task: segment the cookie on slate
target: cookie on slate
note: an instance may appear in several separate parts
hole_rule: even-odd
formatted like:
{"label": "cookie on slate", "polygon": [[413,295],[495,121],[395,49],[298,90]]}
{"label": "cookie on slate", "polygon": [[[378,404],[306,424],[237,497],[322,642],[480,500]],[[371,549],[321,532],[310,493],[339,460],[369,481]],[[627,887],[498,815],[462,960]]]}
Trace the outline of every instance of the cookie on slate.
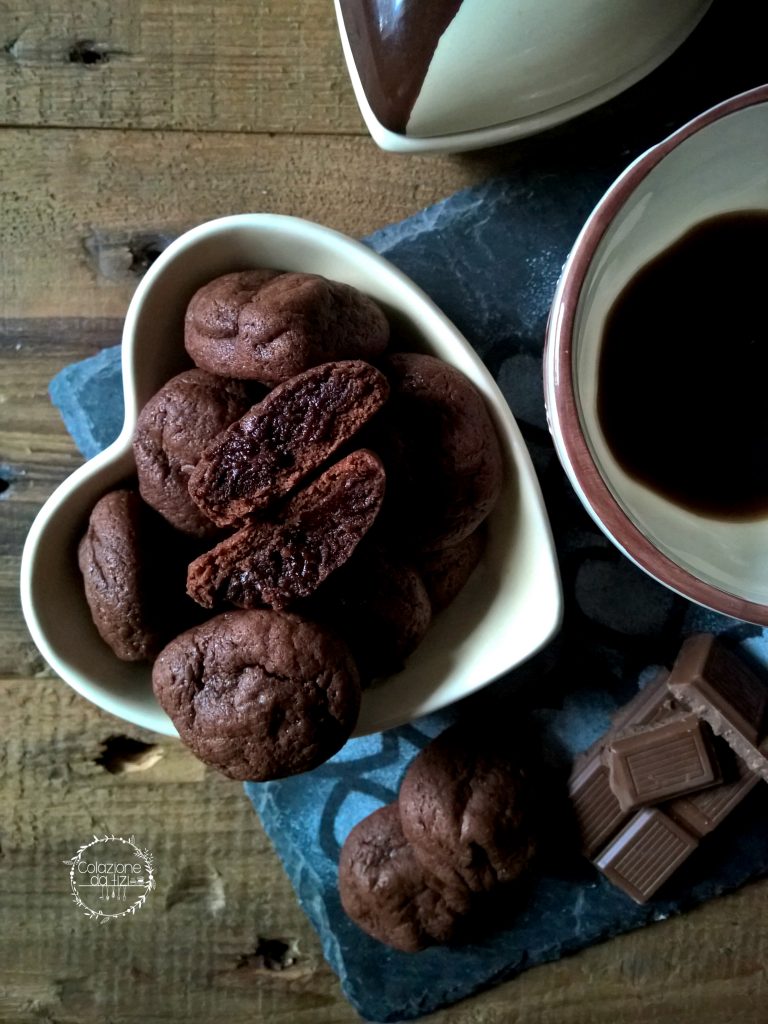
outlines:
{"label": "cookie on slate", "polygon": [[399,795],[399,807],[403,831],[421,864],[446,884],[463,884],[474,893],[487,892],[497,885],[514,881],[523,873],[534,853],[535,846],[530,825],[530,799],[525,771],[516,763],[514,750],[505,749],[507,743],[490,729],[478,730],[475,734],[454,725],[431,743],[411,762],[402,782]]}
{"label": "cookie on slate", "polygon": [[200,537],[211,536],[219,532],[218,527],[200,511],[189,495],[188,486],[189,477],[203,450],[219,433],[240,417],[252,406],[255,399],[252,392],[243,382],[215,376],[198,369],[185,371],[172,378],[146,404],[139,415],[134,434],[133,447],[142,497],[172,525],[185,533]]}
{"label": "cookie on slate", "polygon": [[382,452],[389,479],[389,497],[385,511],[395,533],[404,536],[415,551],[433,550],[458,544],[478,527],[496,503],[502,486],[503,470],[501,448],[484,400],[472,383],[458,370],[435,357],[418,353],[397,353],[389,357],[386,365],[392,393],[385,417]]}
{"label": "cookie on slate", "polygon": [[195,560],[189,567],[187,591],[194,600],[208,609],[222,599],[242,608],[271,606],[280,610],[289,607],[299,599],[309,597],[325,579],[347,561],[374,521],[384,497],[385,475],[380,459],[370,451],[358,450],[336,463],[291,499],[275,520],[253,521]]}
{"label": "cookie on slate", "polygon": [[175,725],[184,743],[203,761],[233,779],[263,781],[297,774],[312,769],[329,758],[345,743],[355,725],[359,713],[360,691],[358,672],[349,650],[339,638],[319,625],[295,616],[270,610],[228,611],[181,635],[166,646],[155,661],[152,678],[155,696]]}
{"label": "cookie on slate", "polygon": [[387,550],[366,542],[349,562],[320,589],[316,596],[317,614],[325,617],[348,642],[358,662],[363,678],[367,681],[401,670],[406,657],[413,652],[423,639],[431,622],[432,610],[427,591],[419,573]]}
{"label": "cookie on slate", "polygon": [[363,361],[350,360],[322,364],[288,380],[278,386],[208,446],[190,477],[189,493],[204,513],[221,526],[234,524],[256,511],[262,511],[283,497],[305,477],[318,468],[343,444],[347,442],[385,403],[389,391],[386,379],[377,369]]}
{"label": "cookie on slate", "polygon": [[78,546],[78,563],[83,576],[85,593],[92,617],[100,635],[120,659],[130,661],[151,660],[183,616],[187,602],[182,584],[181,564],[174,549],[170,529],[141,499],[137,492],[118,489],[102,497],[93,508],[86,533]]}
{"label": "cookie on slate", "polygon": [[416,559],[416,565],[423,580],[435,613],[447,607],[461,591],[481,559],[486,543],[485,530],[481,527],[457,544],[432,552],[426,553]]}
{"label": "cookie on slate", "polygon": [[417,860],[402,832],[397,804],[389,804],[366,817],[351,831],[342,848],[339,863],[339,893],[344,910],[356,924],[375,939],[404,952],[416,952],[431,945],[449,942],[456,932],[460,917],[469,909],[469,894],[460,886],[445,888],[427,873]]}
{"label": "cookie on slate", "polygon": [[350,358],[375,359],[385,350],[389,335],[388,321],[377,304],[353,287],[313,274],[255,270],[225,275],[202,287],[192,298],[185,319],[185,347],[196,364],[210,372],[260,381],[273,386],[323,362]]}

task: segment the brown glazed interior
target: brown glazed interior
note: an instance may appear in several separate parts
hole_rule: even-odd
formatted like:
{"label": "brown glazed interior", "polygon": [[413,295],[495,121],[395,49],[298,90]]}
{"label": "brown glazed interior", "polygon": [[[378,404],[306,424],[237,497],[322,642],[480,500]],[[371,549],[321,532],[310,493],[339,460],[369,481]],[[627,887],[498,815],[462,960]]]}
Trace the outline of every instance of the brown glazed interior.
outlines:
{"label": "brown glazed interior", "polygon": [[462,0],[350,0],[340,0],[340,6],[349,43],[367,100],[378,121],[390,131],[404,134],[414,105],[422,86],[440,38],[459,10]]}
{"label": "brown glazed interior", "polygon": [[547,347],[554,346],[552,364],[558,384],[555,401],[560,422],[562,445],[589,506],[605,530],[634,561],[652,576],[684,596],[716,611],[763,626],[768,626],[768,606],[743,599],[728,593],[698,578],[662,553],[638,528],[619,505],[595,463],[587,443],[579,414],[574,383],[573,360],[573,338],[576,314],[583,286],[597,248],[610,225],[631,194],[652,169],[680,144],[706,126],[741,109],[768,101],[768,85],[763,85],[725,101],[698,116],[645,154],[611,187],[594,211],[572,253],[559,307],[550,314],[559,320],[556,335],[547,339]]}

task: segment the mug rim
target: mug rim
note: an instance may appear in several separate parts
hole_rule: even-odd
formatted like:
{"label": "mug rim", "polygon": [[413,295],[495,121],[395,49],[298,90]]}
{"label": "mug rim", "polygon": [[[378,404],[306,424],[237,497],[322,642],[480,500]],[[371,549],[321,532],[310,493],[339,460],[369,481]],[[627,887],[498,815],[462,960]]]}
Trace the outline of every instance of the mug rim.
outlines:
{"label": "mug rim", "polygon": [[768,101],[768,83],[736,95],[704,111],[638,157],[613,183],[593,211],[576,240],[564,267],[550,311],[544,350],[545,386],[548,425],[559,457],[579,496],[594,520],[627,557],[655,579],[679,594],[715,611],[762,626],[768,626],[768,605],[741,598],[699,578],[666,555],[639,529],[619,503],[602,475],[588,445],[578,409],[573,362],[573,342],[577,312],[584,285],[596,251],[611,224],[637,187],[660,162],[683,142],[707,126],[733,113]]}

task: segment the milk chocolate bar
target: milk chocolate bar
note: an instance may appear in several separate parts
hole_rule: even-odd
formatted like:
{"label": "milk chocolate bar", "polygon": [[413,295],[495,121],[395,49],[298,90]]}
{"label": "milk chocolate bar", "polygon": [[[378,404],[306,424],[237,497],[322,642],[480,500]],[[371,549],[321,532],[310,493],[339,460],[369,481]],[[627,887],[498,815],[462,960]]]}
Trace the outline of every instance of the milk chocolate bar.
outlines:
{"label": "milk chocolate bar", "polygon": [[633,697],[629,702],[617,711],[613,718],[611,727],[606,734],[595,746],[604,746],[607,741],[630,728],[648,726],[663,721],[681,707],[670,692],[668,686],[669,671],[661,668]]}
{"label": "milk chocolate bar", "polygon": [[685,707],[708,723],[716,735],[722,736],[751,771],[768,780],[768,745],[765,740],[761,743],[765,727],[768,708],[768,688],[749,668],[743,661],[720,644],[713,635],[699,634],[688,638],[683,645],[670,675],[669,686],[672,693]]}
{"label": "milk chocolate bar", "polygon": [[[701,635],[687,639],[668,679],[660,674],[618,713],[609,731],[577,761],[568,783],[584,851],[610,880],[638,902],[646,902],[697,847],[700,839],[719,826],[768,772],[768,687],[736,656],[720,645],[714,637]],[[725,780],[711,781],[710,774],[722,758]],[[688,789],[669,799],[672,780]],[[654,801],[654,805],[631,811],[635,800]],[[715,759],[708,767],[703,748]],[[698,731],[691,718],[700,719]]]}
{"label": "milk chocolate bar", "polygon": [[623,811],[630,811],[642,806],[655,805],[666,799],[717,784],[722,780],[722,773],[715,754],[709,727],[692,714],[673,716],[660,724],[624,734],[612,740],[606,748],[605,759],[609,769],[609,783]]}
{"label": "milk chocolate bar", "polygon": [[656,808],[647,808],[636,813],[595,862],[608,879],[639,903],[646,903],[698,846],[698,839],[690,834],[670,817]]}

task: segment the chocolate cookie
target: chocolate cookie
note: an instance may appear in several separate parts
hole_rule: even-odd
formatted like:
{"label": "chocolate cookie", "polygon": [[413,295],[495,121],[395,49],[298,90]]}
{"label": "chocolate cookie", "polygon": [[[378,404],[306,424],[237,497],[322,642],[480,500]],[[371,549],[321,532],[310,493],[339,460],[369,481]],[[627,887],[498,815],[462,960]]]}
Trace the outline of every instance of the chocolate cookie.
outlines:
{"label": "chocolate cookie", "polygon": [[100,635],[120,659],[130,661],[152,659],[182,615],[186,603],[175,550],[169,550],[170,531],[134,491],[118,490],[103,496],[93,508],[86,533],[78,547],[78,563],[83,576],[85,593],[92,617]]}
{"label": "chocolate cookie", "polygon": [[256,270],[225,275],[202,287],[192,298],[185,319],[185,347],[196,364],[213,373],[277,384],[322,363],[333,360],[359,358],[369,360],[377,358],[386,348],[389,335],[388,321],[376,303],[353,287],[312,274]]}
{"label": "chocolate cookie", "polygon": [[416,564],[426,587],[433,609],[435,613],[447,607],[463,588],[482,557],[486,540],[485,532],[482,527],[457,544],[432,552],[427,553],[416,559]]}
{"label": "chocolate cookie", "polygon": [[364,552],[362,548],[317,594],[318,614],[326,617],[331,624],[349,643],[365,680],[371,680],[402,669],[404,660],[421,642],[431,622],[432,611],[428,595],[419,573],[413,568],[382,548],[368,546]]}
{"label": "chocolate cookie", "polygon": [[373,416],[388,398],[387,378],[368,363],[352,360],[324,363],[282,383],[209,445],[190,477],[189,492],[202,511],[219,525],[229,525],[269,506],[281,498],[306,476],[320,466]]}
{"label": "chocolate cookie", "polygon": [[267,610],[226,612],[177,637],[159,654],[153,669],[153,688],[158,701],[174,723],[183,741],[202,760],[234,779],[264,781],[309,771],[329,758],[345,743],[356,723],[361,698],[357,668],[345,644],[331,632],[298,616]]}
{"label": "chocolate cookie", "polygon": [[196,602],[210,608],[219,600],[226,600],[241,608],[269,606],[283,609],[312,594],[325,579],[347,561],[375,519],[384,496],[385,478],[383,466],[375,453],[359,449],[334,465],[291,499],[276,520],[252,522],[194,561],[189,567],[187,592]]}
{"label": "chocolate cookie", "polygon": [[400,788],[399,805],[403,831],[421,865],[449,885],[463,884],[475,893],[487,891],[498,884],[514,881],[524,872],[535,850],[529,820],[530,800],[525,772],[514,760],[514,753],[504,748],[510,743],[494,736],[492,727],[472,734],[458,727],[452,727],[427,746],[409,766]]}
{"label": "chocolate cookie", "polygon": [[397,804],[389,804],[366,817],[351,831],[342,848],[339,863],[339,893],[344,910],[356,924],[375,939],[404,952],[416,952],[431,945],[448,942],[456,932],[460,916],[468,909],[468,893],[460,887],[445,889],[423,869],[402,832]]}
{"label": "chocolate cookie", "polygon": [[172,525],[183,532],[200,537],[211,536],[219,532],[218,527],[200,511],[189,495],[188,486],[189,477],[203,450],[219,433],[240,417],[252,406],[255,399],[251,390],[243,382],[214,376],[201,370],[194,369],[185,371],[172,378],[145,405],[138,418],[134,435],[133,446],[141,496]]}
{"label": "chocolate cookie", "polygon": [[462,372],[432,356],[416,353],[397,353],[389,357],[387,364],[392,396],[387,408],[383,455],[389,483],[386,513],[395,533],[407,538],[414,550],[433,550],[457,544],[475,530],[495,505],[501,489],[503,471],[500,444],[482,396]]}

